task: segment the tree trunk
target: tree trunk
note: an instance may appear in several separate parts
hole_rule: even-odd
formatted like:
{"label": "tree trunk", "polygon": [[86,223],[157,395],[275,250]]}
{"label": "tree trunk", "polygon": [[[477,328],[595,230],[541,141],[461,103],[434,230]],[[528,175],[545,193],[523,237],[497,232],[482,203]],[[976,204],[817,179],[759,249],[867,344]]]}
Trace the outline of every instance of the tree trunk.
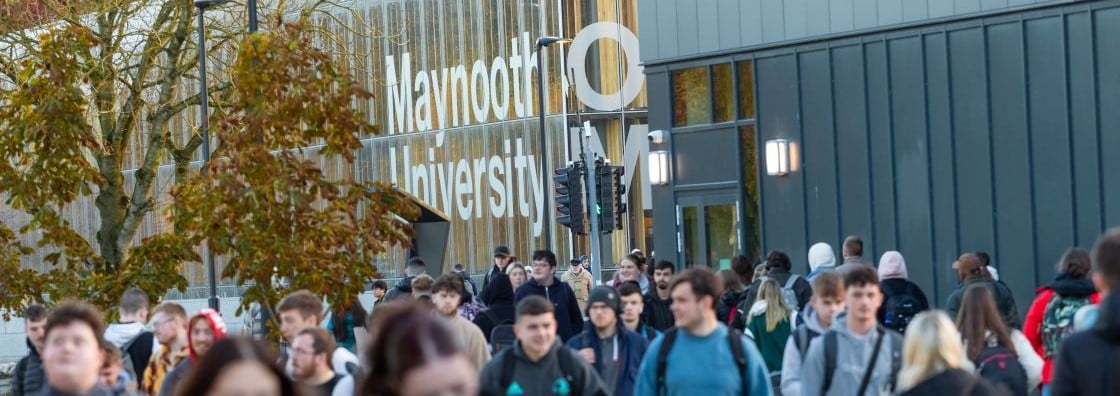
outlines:
{"label": "tree trunk", "polygon": [[116,269],[124,259],[124,247],[120,243],[120,236],[128,204],[128,199],[124,193],[124,182],[120,167],[119,152],[109,152],[97,157],[97,162],[101,175],[105,180],[105,184],[101,185],[94,203],[100,217],[101,223],[96,235],[104,267],[103,269],[110,273]]}

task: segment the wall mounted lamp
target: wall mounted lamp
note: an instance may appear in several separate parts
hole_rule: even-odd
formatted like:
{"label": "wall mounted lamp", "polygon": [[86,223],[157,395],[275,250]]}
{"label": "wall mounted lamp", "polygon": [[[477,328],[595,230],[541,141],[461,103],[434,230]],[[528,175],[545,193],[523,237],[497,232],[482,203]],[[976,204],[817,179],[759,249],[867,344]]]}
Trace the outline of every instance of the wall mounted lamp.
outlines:
{"label": "wall mounted lamp", "polygon": [[651,185],[664,185],[668,184],[668,176],[669,172],[668,167],[668,151],[662,150],[648,152],[648,159],[649,178]]}
{"label": "wall mounted lamp", "polygon": [[765,141],[765,157],[767,174],[771,176],[783,176],[788,175],[791,171],[791,157],[795,155],[792,151],[795,150],[796,145],[791,144],[787,139],[773,139]]}

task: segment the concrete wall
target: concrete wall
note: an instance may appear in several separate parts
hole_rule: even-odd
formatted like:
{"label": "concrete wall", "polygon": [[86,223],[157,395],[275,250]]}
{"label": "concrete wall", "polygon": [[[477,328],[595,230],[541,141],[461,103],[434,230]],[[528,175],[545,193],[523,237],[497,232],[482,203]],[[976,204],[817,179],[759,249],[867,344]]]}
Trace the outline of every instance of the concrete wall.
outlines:
{"label": "concrete wall", "polygon": [[689,0],[643,0],[638,2],[639,18],[645,28],[640,30],[641,58],[644,63],[658,63],[675,59],[774,44],[789,41],[941,19],[994,12],[1048,3],[1073,2],[1075,0]]}

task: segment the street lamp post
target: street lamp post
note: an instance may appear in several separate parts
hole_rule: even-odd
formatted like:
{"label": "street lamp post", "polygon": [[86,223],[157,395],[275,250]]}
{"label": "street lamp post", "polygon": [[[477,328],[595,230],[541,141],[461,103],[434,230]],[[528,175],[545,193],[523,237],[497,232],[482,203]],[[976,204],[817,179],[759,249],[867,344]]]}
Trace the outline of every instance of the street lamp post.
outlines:
{"label": "street lamp post", "polygon": [[[210,161],[210,140],[208,132],[208,97],[205,28],[204,12],[207,8],[223,4],[230,0],[195,0],[194,4],[198,9],[198,41],[199,55],[200,105],[201,109],[200,124],[202,159],[203,163],[202,172],[206,172],[205,164]],[[208,245],[206,257],[208,270],[209,292],[209,307],[220,312],[220,306],[217,294],[217,282],[216,269],[212,250]]]}
{"label": "street lamp post", "polygon": [[247,0],[248,23],[248,27],[249,33],[253,33],[257,32],[258,28],[258,15],[257,0]]}
{"label": "street lamp post", "polygon": [[548,182],[552,175],[548,170],[548,158],[547,139],[545,115],[546,113],[543,56],[543,48],[555,43],[570,43],[571,39],[552,36],[544,36],[537,39],[536,46],[538,79],[539,125],[539,135],[541,147],[540,159],[542,192],[543,208],[541,212],[542,219],[542,229],[546,247],[550,250],[552,246],[551,233],[551,220],[553,215],[550,209]]}

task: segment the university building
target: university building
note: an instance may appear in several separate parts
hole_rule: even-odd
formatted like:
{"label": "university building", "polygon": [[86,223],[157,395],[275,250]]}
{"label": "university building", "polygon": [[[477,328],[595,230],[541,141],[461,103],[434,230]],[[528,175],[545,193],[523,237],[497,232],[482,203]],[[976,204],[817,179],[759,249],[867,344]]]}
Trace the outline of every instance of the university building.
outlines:
{"label": "university building", "polygon": [[939,305],[959,283],[950,265],[961,252],[986,251],[1025,313],[1035,286],[1053,279],[1055,263],[1069,246],[1089,248],[1103,230],[1120,224],[1120,158],[1113,154],[1120,142],[1120,1],[974,0],[709,0],[699,1],[653,0],[639,2],[641,57],[647,79],[651,128],[664,137],[651,145],[651,173],[665,174],[652,188],[654,246],[660,255],[675,246],[678,261],[688,266],[725,267],[738,252],[756,259],[773,249],[788,251],[799,273],[807,272],[806,251],[813,242],[831,243],[839,257],[841,240],[849,233],[862,236],[866,244],[863,260],[872,264],[888,249],[904,253],[911,277]]}

